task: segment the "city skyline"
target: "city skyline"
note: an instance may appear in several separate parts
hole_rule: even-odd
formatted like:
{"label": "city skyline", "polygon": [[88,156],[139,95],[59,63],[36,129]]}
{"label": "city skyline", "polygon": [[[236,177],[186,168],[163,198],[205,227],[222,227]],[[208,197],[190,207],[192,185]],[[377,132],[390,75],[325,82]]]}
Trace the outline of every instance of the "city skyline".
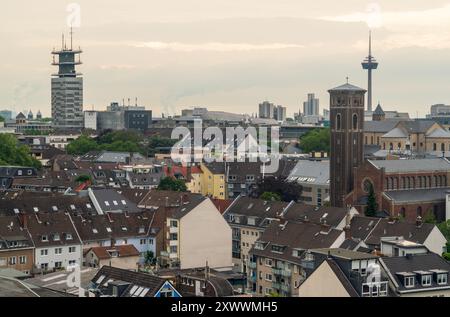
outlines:
{"label": "city skyline", "polygon": [[[380,101],[385,110],[409,111],[412,118],[425,115],[432,104],[450,102],[445,76],[450,67],[448,56],[450,35],[443,29],[450,24],[450,1],[435,1],[425,4],[418,1],[380,1],[376,4],[348,1],[322,6],[295,1],[269,2],[248,0],[232,6],[225,1],[212,1],[211,5],[192,0],[167,4],[139,1],[132,7],[116,1],[109,1],[107,7],[78,0],[81,10],[81,27],[74,29],[74,45],[84,48],[83,65],[79,70],[85,74],[84,109],[105,109],[110,102],[138,98],[139,103],[154,111],[155,115],[180,113],[181,109],[192,106],[205,106],[209,109],[251,114],[256,111],[259,103],[266,99],[286,107],[289,118],[303,103],[305,94],[313,91],[322,102],[321,109],[328,108],[327,88],[344,83],[347,75],[351,83],[366,88],[366,73],[361,69],[360,62],[367,54],[367,37],[370,25],[373,36],[373,52],[382,65],[374,75],[374,105]],[[66,6],[70,3],[45,0],[38,4],[26,3],[30,10],[21,13],[21,1],[5,4],[5,12],[10,12],[1,19],[0,38],[6,49],[2,51],[0,108],[10,108],[18,112],[29,108],[35,113],[39,110],[46,116],[50,115],[50,101],[51,49],[58,48],[61,31],[68,34]]]}

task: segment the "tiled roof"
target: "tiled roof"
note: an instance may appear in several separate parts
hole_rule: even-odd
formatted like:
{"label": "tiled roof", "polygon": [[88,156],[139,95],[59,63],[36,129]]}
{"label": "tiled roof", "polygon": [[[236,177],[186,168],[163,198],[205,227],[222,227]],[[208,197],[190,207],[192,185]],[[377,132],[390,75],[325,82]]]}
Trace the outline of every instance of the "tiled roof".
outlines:
{"label": "tiled roof", "polygon": [[[118,258],[130,257],[134,257],[139,256],[139,251],[133,246],[135,245],[114,245],[116,246],[102,247],[94,247],[90,248],[87,252],[91,251],[95,254],[98,259],[102,260],[109,259],[113,257],[120,257]],[[112,253],[116,253],[117,254],[113,256]]]}
{"label": "tiled roof", "polygon": [[370,163],[379,169],[384,168],[388,174],[392,172],[398,173],[405,172],[417,172],[440,171],[446,171],[450,170],[450,163],[448,160],[441,158],[437,159],[419,159],[397,160],[369,160]]}

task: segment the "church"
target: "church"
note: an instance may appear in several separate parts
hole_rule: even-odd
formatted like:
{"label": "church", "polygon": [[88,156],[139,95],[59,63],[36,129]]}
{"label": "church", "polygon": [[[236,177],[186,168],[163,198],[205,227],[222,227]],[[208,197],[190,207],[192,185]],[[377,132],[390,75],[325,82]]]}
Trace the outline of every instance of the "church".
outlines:
{"label": "church", "polygon": [[450,162],[445,158],[378,160],[364,159],[365,132],[364,127],[364,102],[366,90],[348,83],[329,90],[330,98],[330,143],[331,148],[330,163],[330,199],[331,205],[337,207],[353,206],[363,215],[367,207],[367,198],[371,186],[374,190],[379,211],[386,216],[403,218],[409,221],[414,221],[419,217],[432,215],[439,221],[446,220],[446,195],[449,190]]}

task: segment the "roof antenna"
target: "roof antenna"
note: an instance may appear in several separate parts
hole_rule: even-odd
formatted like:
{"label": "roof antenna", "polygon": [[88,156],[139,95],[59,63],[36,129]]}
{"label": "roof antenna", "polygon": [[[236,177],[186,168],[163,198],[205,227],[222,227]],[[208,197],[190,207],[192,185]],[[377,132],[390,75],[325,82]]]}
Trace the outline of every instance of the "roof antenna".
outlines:
{"label": "roof antenna", "polygon": [[64,42],[64,33],[62,33],[62,50],[64,50],[65,43]]}
{"label": "roof antenna", "polygon": [[346,80],[347,85],[349,82],[349,77],[347,75]]}

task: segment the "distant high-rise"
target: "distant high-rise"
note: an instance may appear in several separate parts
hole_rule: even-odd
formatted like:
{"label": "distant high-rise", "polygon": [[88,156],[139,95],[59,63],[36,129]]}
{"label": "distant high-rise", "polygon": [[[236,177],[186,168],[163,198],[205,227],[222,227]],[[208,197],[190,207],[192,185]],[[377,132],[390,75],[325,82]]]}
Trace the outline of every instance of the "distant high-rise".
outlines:
{"label": "distant high-rise", "polygon": [[306,116],[318,116],[319,114],[319,99],[317,98],[315,98],[315,94],[313,93],[309,93],[307,96],[307,102],[306,100],[303,104],[303,115]]}
{"label": "distant high-rise", "polygon": [[279,105],[274,108],[274,116],[273,118],[278,121],[283,122],[286,120],[286,107],[284,107],[280,105]]}
{"label": "distant high-rise", "polygon": [[274,111],[275,107],[273,103],[270,103],[269,101],[265,101],[259,104],[259,118],[271,119],[274,118]]}
{"label": "distant high-rise", "polygon": [[62,40],[62,46],[60,50],[52,50],[53,60],[52,66],[59,66],[58,73],[52,74],[51,85],[51,97],[53,126],[57,128],[78,129],[83,127],[83,81],[82,74],[76,72],[75,66],[81,64],[80,56],[82,49],[73,49],[72,36],[72,31],[71,29],[70,44],[68,48],[63,35]]}
{"label": "distant high-rise", "polygon": [[368,71],[368,86],[367,93],[368,91],[367,98],[367,111],[372,111],[372,70],[373,70],[377,69],[378,65],[378,63],[372,55],[371,44],[371,32],[369,32],[369,54],[366,58],[362,63],[362,65],[363,69]]}

